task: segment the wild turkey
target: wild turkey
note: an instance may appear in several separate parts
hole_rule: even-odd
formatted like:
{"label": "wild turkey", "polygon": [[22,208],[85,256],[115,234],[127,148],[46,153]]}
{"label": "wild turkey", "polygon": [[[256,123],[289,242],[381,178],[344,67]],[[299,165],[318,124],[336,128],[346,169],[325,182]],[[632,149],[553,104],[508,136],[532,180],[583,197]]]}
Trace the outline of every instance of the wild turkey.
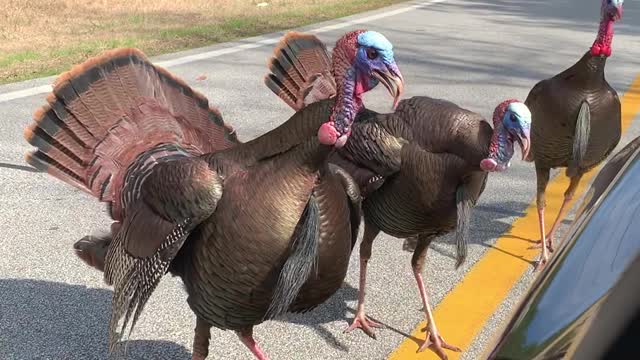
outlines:
{"label": "wild turkey", "polygon": [[[366,267],[371,254],[372,242],[380,231],[400,238],[417,237],[417,246],[412,259],[412,265],[428,321],[430,334],[420,350],[430,347],[443,359],[447,358],[443,348],[459,351],[456,347],[446,344],[437,333],[421,274],[428,246],[435,237],[456,230],[457,266],[465,259],[470,210],[486,186],[487,171],[502,171],[507,169],[514,152],[514,142],[519,142],[524,158],[529,150],[530,112],[524,104],[515,100],[507,100],[498,105],[493,116],[494,129],[479,115],[447,101],[425,97],[415,97],[400,101],[393,114],[378,114],[372,111],[362,111],[353,126],[349,142],[331,156],[330,162],[340,165],[352,175],[366,196],[363,202],[365,228],[360,250],[360,288],[357,314],[348,331],[359,327],[374,338],[372,328],[380,325],[365,317],[364,306]],[[335,91],[327,87],[329,80],[327,74],[328,52],[317,38],[314,47],[294,43],[278,48],[270,62],[271,73],[265,77],[265,84],[296,111],[306,106],[334,101],[330,98]]]}
{"label": "wild turkey", "polygon": [[[548,260],[547,249],[553,251],[553,236],[583,175],[604,160],[617,145],[621,135],[621,106],[617,93],[605,80],[605,65],[607,57],[611,55],[611,45],[613,34],[613,23],[622,17],[623,7],[623,0],[602,0],[599,32],[590,50],[585,53],[577,63],[554,77],[540,81],[532,88],[525,102],[532,112],[532,148],[528,161],[535,161],[537,184],[537,205],[541,238],[542,253],[536,269],[542,268]],[[551,168],[566,167],[566,174],[570,179],[570,183],[564,194],[564,201],[549,233],[545,232],[544,216],[546,187],[548,183]]]}
{"label": "wild turkey", "polygon": [[[339,97],[328,116],[324,107],[310,106],[294,115],[293,125],[323,115],[325,123],[303,142],[284,136],[292,129],[286,125],[248,143],[241,144],[216,109],[210,108],[206,98],[166,71],[151,64],[141,52],[131,49],[112,51],[84,63],[59,77],[45,107],[36,113],[34,122],[25,132],[26,139],[39,150],[27,155],[28,163],[109,203],[113,219],[112,236],[103,239],[85,238],[75,244],[78,256],[105,273],[105,283],[114,286],[109,347],[111,353],[131,321],[130,333],[153,290],[167,271],[182,278],[188,294],[187,302],[196,315],[193,360],[207,357],[211,326],[234,330],[258,359],[267,358],[252,336],[253,326],[288,311],[308,311],[329,298],[342,284],[360,221],[358,188],[343,170],[327,164],[327,155],[347,141],[353,120],[362,102],[361,95],[372,88],[372,71],[398,82],[399,71],[392,56],[383,58],[382,54],[393,54],[390,42],[379,33],[362,30],[347,33],[335,44],[333,68]],[[122,318],[121,332],[115,332]]]}

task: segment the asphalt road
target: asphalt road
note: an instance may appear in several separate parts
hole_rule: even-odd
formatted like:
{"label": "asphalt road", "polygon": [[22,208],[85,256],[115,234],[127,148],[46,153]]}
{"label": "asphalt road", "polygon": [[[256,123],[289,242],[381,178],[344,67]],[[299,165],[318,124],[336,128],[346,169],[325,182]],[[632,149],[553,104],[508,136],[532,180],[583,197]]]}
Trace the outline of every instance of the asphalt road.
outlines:
{"label": "asphalt road", "polygon": [[[28,169],[22,158],[31,147],[23,140],[22,129],[30,122],[33,111],[44,102],[44,93],[2,102],[2,94],[51,83],[51,78],[0,87],[0,292],[0,359],[105,359],[111,290],[103,284],[101,273],[91,270],[73,255],[72,244],[82,236],[107,229],[108,219],[104,205],[48,176]],[[407,82],[405,96],[426,95],[449,99],[489,118],[498,102],[513,97],[523,100],[536,81],[553,75],[573,64],[590,47],[598,28],[599,1],[569,0],[546,1],[516,0],[447,0],[387,16],[382,15],[406,7],[407,3],[345,19],[352,21],[348,26],[324,31],[318,36],[331,45],[346,31],[362,27],[383,32],[395,46],[396,58]],[[422,318],[420,301],[410,269],[410,253],[402,250],[403,240],[381,235],[375,242],[368,278],[368,312],[389,327],[378,331],[377,341],[359,332],[341,333],[353,316],[357,295],[357,255],[352,256],[352,266],[343,289],[313,313],[258,325],[255,336],[272,359],[385,359]],[[166,61],[213,51],[215,56],[168,67],[219,106],[226,120],[235,126],[242,140],[247,140],[276,126],[293,112],[261,84],[272,45],[252,46],[255,42],[278,38],[281,34],[270,35],[157,58]],[[468,261],[459,271],[454,271],[453,248],[449,237],[436,241],[429,252],[426,274],[427,288],[436,305],[533,199],[535,178],[533,166],[516,160],[508,172],[493,175],[474,213]],[[166,277],[150,300],[129,345],[130,359],[189,359],[195,318],[185,302],[186,295],[178,279]],[[621,95],[640,69],[640,49],[636,40],[640,33],[640,4],[627,0],[623,21],[617,24],[612,57],[608,60],[606,77]],[[532,278],[529,272],[517,285],[462,358],[475,359]],[[234,334],[213,329],[210,359],[251,359],[250,355]],[[390,103],[382,87],[364,97],[368,107],[388,112]],[[620,146],[640,134],[637,118]],[[344,23],[343,19],[302,29],[307,30]],[[352,23],[366,16],[370,19],[360,25]],[[208,77],[203,81],[195,81],[202,73]]]}

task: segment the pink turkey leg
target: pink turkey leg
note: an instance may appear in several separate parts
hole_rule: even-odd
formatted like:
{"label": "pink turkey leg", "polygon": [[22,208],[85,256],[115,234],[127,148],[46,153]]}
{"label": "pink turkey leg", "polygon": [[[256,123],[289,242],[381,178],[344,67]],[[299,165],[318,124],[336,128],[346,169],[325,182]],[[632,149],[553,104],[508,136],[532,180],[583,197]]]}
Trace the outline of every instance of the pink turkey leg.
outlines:
{"label": "pink turkey leg", "polygon": [[359,289],[357,311],[353,323],[344,332],[350,332],[357,328],[361,328],[366,334],[375,339],[375,334],[371,328],[381,328],[382,325],[367,318],[364,311],[366,277],[367,259],[361,259],[360,262]]}
{"label": "pink turkey leg", "polygon": [[542,253],[541,257],[536,266],[535,270],[542,269],[549,259],[547,249],[546,237],[545,233],[544,214],[544,207],[538,209],[539,224],[541,236],[542,237],[541,241]]}
{"label": "pink turkey leg", "polygon": [[539,246],[534,246],[534,248],[538,248],[545,244],[542,257],[536,269],[541,268],[548,260],[548,255],[545,250],[548,249],[552,252],[554,252],[553,237],[556,230],[568,209],[568,205],[572,199],[579,183],[583,175],[578,173],[578,175],[571,177],[569,186],[565,192],[564,199],[558,214],[549,233],[545,239],[544,218],[544,207],[538,209],[542,241]]}
{"label": "pink turkey leg", "polygon": [[548,240],[547,246],[552,253],[554,249],[553,242],[553,234],[558,230],[558,226],[564,217],[564,216],[567,211],[567,206],[572,199],[569,197],[565,197],[557,217],[556,216],[556,221],[553,222],[553,227],[552,225],[551,230],[547,235],[547,242]]}
{"label": "pink turkey leg", "polygon": [[446,349],[461,353],[461,349],[455,346],[448,344],[438,333],[429,303],[422,276],[418,268],[414,268],[414,274],[418,287],[420,293],[428,324],[426,328],[428,330],[425,341],[417,352],[421,352],[428,348],[435,352],[441,359],[445,360],[448,358],[444,351]]}
{"label": "pink turkey leg", "polygon": [[269,360],[269,359],[258,344],[254,339],[252,335],[254,329],[250,328],[248,330],[244,330],[238,333],[238,335],[243,344],[251,351],[258,360]]}

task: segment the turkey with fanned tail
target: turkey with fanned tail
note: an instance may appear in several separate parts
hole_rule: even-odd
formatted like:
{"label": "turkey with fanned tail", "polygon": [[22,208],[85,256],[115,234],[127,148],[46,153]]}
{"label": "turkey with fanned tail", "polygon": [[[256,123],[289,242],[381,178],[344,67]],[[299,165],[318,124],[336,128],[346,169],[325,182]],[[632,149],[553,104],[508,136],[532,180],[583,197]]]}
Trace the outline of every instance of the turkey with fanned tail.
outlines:
{"label": "turkey with fanned tail", "polygon": [[[233,130],[224,122],[218,110],[210,107],[206,98],[163,69],[151,64],[138,49],[113,50],[75,67],[59,77],[45,107],[36,112],[34,121],[25,131],[25,138],[38,149],[27,155],[27,163],[108,203],[113,220],[111,235],[103,238],[84,237],[74,245],[78,256],[104,273],[106,283],[114,286],[110,332],[110,352],[114,351],[128,326],[130,333],[152,292],[167,271],[182,278],[188,294],[188,304],[197,316],[192,359],[207,358],[211,326],[233,330],[258,359],[267,358],[252,336],[253,326],[288,311],[308,311],[329,298],[342,285],[360,221],[360,194],[349,174],[325,161],[332,152],[346,144],[355,117],[362,106],[362,95],[382,80],[391,85],[392,96],[399,97],[403,82],[389,41],[379,33],[357,29],[337,40],[331,70],[336,86],[337,101],[329,108],[312,105],[294,114],[293,120],[250,142],[239,143]],[[300,136],[298,125],[316,121],[318,116],[324,118],[314,132]]]}

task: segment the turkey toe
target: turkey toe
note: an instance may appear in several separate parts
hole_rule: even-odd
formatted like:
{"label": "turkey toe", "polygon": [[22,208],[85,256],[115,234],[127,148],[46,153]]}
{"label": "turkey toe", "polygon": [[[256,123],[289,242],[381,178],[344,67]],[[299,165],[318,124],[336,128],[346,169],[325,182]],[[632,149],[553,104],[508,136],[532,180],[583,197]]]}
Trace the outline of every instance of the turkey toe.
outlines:
{"label": "turkey toe", "polygon": [[371,338],[376,339],[376,336],[372,328],[382,328],[383,325],[370,319],[365,315],[357,316],[352,323],[344,332],[347,333],[352,331],[358,328],[362,329],[364,333],[371,337]]}

